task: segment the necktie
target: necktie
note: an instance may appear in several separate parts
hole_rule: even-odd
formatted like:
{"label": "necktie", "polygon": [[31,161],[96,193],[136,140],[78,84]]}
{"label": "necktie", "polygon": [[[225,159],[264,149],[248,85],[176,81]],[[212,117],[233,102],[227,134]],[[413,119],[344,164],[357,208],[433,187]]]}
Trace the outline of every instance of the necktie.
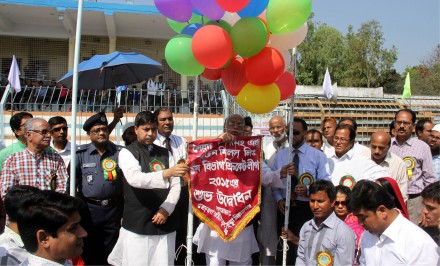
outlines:
{"label": "necktie", "polygon": [[166,137],[164,143],[165,143],[165,147],[168,151],[169,150],[170,153],[173,154],[172,149],[170,143],[171,141],[169,137]]}
{"label": "necktie", "polygon": [[[299,174],[299,154],[298,156],[299,150],[295,149],[294,152],[293,162],[295,167],[297,170],[297,174]],[[298,183],[298,176],[292,176],[292,191],[294,188]]]}

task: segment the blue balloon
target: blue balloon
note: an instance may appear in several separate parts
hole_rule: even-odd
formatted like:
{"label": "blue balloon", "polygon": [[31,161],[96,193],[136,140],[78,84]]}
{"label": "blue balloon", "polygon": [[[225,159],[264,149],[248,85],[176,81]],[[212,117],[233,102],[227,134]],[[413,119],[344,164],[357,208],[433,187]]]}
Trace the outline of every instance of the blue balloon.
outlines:
{"label": "blue balloon", "polygon": [[266,8],[268,4],[269,0],[250,0],[249,4],[241,10],[237,12],[240,17],[256,17],[262,13]]}
{"label": "blue balloon", "polygon": [[190,35],[188,36],[193,36],[197,30],[204,26],[204,25],[196,23],[194,23],[186,26],[181,32],[181,34]]}

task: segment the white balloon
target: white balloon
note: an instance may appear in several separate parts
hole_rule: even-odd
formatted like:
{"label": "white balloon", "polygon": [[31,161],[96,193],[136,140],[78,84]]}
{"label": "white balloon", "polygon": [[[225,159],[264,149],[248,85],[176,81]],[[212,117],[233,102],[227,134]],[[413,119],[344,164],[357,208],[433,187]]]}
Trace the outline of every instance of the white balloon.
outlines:
{"label": "white balloon", "polygon": [[270,47],[272,47],[282,51],[283,50],[289,49],[295,47],[296,47],[301,43],[303,42],[307,34],[308,30],[307,22],[302,25],[302,26],[295,30],[294,31],[282,34],[271,34],[270,39],[268,45]]}
{"label": "white balloon", "polygon": [[233,13],[229,12],[225,12],[224,17],[223,15],[222,20],[224,20],[226,21],[232,26],[239,20],[241,19],[239,15],[235,12]]}
{"label": "white balloon", "polygon": [[279,51],[281,54],[284,60],[285,65],[285,69],[284,69],[285,71],[288,70],[289,67],[292,59],[292,55],[290,51],[288,50],[279,50]]}

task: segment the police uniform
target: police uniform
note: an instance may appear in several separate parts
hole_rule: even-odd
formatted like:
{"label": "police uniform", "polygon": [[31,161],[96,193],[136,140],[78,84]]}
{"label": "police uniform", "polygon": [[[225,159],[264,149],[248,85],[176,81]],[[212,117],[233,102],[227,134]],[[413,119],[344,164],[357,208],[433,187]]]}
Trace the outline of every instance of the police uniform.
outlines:
{"label": "police uniform", "polygon": [[[104,153],[101,156],[95,146],[91,143],[79,146],[76,153],[76,175],[78,195],[85,201],[88,207],[83,218],[86,229],[89,235],[85,241],[83,256],[84,261],[90,265],[98,265],[107,264],[107,258],[114,246],[118,238],[123,209],[123,198],[122,187],[123,173],[119,167],[118,162],[119,151],[123,148],[109,141]],[[98,113],[88,119],[84,124],[83,129],[88,132],[94,125],[109,125],[104,113]]]}

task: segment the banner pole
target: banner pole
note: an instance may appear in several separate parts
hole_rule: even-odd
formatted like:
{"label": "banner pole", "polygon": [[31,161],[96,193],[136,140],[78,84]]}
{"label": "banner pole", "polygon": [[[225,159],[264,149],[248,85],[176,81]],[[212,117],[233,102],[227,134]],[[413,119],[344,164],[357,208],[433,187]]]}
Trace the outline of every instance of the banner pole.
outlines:
{"label": "banner pole", "polygon": [[[293,136],[292,131],[293,133],[294,111],[294,103],[295,93],[293,93],[291,97],[290,113],[289,130],[289,149],[288,162],[292,162],[292,155],[293,149],[292,144],[293,140]],[[288,174],[287,179],[286,192],[285,213],[284,226],[284,230],[288,231],[289,219],[290,208],[291,186],[291,180],[292,176]],[[285,266],[287,265],[287,249],[288,245],[287,242],[287,238],[283,238],[283,256],[282,265]],[[296,51],[294,48],[292,51],[292,64],[293,68],[292,71],[295,78],[296,76]]]}

